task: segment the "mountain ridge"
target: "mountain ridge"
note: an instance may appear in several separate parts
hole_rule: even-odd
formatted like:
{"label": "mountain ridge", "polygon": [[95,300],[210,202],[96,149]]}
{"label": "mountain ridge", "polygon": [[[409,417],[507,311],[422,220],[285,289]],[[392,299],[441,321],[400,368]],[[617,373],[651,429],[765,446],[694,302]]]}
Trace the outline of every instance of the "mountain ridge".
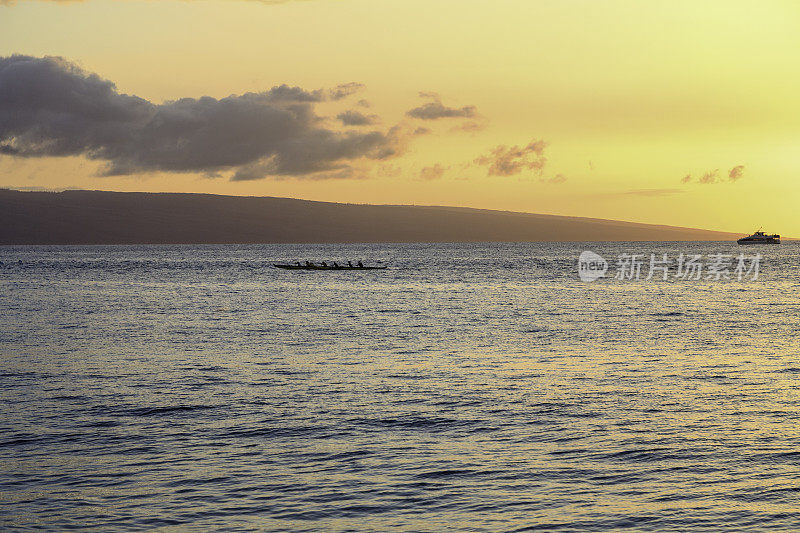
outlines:
{"label": "mountain ridge", "polygon": [[159,193],[67,190],[58,192],[0,189],[0,244],[202,244],[405,242],[434,242],[691,241],[735,240],[740,234],[691,228],[593,218],[462,207],[340,203],[265,196],[235,196],[198,193]]}

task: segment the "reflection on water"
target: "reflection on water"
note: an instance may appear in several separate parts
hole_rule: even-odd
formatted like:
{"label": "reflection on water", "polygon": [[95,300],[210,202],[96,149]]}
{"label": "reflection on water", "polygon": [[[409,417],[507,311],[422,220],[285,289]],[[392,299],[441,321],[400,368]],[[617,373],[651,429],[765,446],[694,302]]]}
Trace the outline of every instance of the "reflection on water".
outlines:
{"label": "reflection on water", "polygon": [[[800,290],[796,244],[764,247],[760,279],[754,282],[577,280],[577,256],[587,248],[611,259],[620,253],[740,253],[729,243],[573,244],[34,247],[0,247],[0,465],[0,525],[36,528],[146,529],[151,527],[312,530],[712,530],[797,530],[800,463],[798,417]],[[385,260],[391,269],[377,272],[291,272],[271,268],[272,261]]]}

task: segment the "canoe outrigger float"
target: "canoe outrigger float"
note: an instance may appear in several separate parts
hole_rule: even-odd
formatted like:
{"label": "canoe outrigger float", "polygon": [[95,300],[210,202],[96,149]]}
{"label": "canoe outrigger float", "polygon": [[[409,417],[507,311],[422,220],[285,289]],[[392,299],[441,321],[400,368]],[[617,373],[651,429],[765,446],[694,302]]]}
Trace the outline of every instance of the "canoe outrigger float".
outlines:
{"label": "canoe outrigger float", "polygon": [[336,265],[338,266],[329,265],[325,266],[313,264],[309,265],[287,264],[274,264],[273,267],[289,270],[382,270],[387,268],[387,266],[348,266]]}

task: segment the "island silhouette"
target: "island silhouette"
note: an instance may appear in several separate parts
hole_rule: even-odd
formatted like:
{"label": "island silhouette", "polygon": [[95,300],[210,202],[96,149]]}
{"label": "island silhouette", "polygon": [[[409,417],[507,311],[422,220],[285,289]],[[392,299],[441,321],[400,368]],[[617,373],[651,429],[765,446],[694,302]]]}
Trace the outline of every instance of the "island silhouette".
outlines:
{"label": "island silhouette", "polygon": [[188,193],[153,193],[70,190],[59,192],[24,191],[0,189],[0,244],[203,244],[401,242],[667,241],[697,241],[736,240],[738,234],[690,228],[599,219],[456,207],[433,206],[347,204],[272,197],[249,197]]}

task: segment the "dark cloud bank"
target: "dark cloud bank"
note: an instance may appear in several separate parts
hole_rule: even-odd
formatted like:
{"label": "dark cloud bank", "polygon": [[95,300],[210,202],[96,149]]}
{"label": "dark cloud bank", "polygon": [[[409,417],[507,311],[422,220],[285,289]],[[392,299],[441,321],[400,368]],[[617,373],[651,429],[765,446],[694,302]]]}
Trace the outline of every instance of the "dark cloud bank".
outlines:
{"label": "dark cloud bank", "polygon": [[[360,160],[385,160],[402,151],[404,135],[397,126],[386,131],[336,130],[326,127],[315,111],[315,103],[328,100],[343,100],[363,88],[355,82],[328,90],[312,91],[281,85],[264,92],[235,95],[220,99],[208,97],[188,98],[157,104],[138,97],[119,93],[114,84],[61,58],[14,55],[0,58],[0,153],[23,157],[62,156],[82,156],[107,162],[104,173],[110,175],[157,171],[217,173],[221,171],[233,171],[233,180],[258,179],[269,176],[291,176],[311,178],[348,177],[353,174],[353,164]],[[338,118],[346,125],[367,125],[375,118],[346,112]]]}

